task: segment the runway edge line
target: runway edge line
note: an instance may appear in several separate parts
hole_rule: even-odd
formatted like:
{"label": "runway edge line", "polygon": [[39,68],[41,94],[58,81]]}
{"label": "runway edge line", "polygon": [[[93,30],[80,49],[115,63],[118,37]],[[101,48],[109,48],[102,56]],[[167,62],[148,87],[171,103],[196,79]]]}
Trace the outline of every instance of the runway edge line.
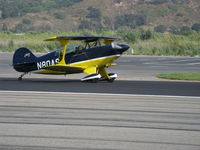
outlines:
{"label": "runway edge line", "polygon": [[55,92],[39,91],[16,91],[4,90],[0,90],[0,93],[17,93],[32,94],[55,94],[70,95],[68,94],[75,95],[91,95],[106,96],[121,96],[142,97],[158,97],[173,98],[189,98],[200,99],[200,95],[199,97],[197,96],[181,96],[165,95],[150,95],[134,94],[118,94],[102,93],[83,93],[79,92],[81,93],[75,92]]}

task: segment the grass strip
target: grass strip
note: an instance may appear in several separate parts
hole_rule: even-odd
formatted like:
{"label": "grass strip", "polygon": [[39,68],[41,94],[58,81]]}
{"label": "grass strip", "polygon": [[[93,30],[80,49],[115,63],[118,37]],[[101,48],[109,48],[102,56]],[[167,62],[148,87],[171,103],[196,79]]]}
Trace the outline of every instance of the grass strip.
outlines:
{"label": "grass strip", "polygon": [[157,75],[158,78],[168,79],[175,80],[187,80],[196,81],[200,81],[200,72],[191,72],[189,73],[174,73],[160,74]]}

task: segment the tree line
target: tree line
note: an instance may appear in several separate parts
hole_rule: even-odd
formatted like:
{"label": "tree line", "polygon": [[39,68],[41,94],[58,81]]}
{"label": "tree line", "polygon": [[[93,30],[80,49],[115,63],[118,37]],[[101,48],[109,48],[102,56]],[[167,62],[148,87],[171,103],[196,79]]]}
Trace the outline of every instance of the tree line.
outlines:
{"label": "tree line", "polygon": [[72,5],[75,3],[83,1],[81,0],[0,0],[0,9],[1,15],[0,17],[4,19],[6,18],[23,16],[24,15],[27,13],[39,12],[42,11],[49,10],[57,8],[67,7]]}

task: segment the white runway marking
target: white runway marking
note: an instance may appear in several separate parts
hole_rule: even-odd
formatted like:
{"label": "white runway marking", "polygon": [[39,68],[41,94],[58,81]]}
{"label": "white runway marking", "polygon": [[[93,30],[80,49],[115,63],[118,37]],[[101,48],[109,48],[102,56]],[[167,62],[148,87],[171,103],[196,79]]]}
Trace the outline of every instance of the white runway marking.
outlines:
{"label": "white runway marking", "polygon": [[200,63],[200,62],[196,62],[198,63],[189,63],[189,65],[199,65]]}
{"label": "white runway marking", "polygon": [[192,60],[187,60],[189,59],[185,60],[181,60],[171,61],[169,62],[187,62]]}
{"label": "white runway marking", "polygon": [[165,95],[150,95],[134,94],[118,94],[102,93],[83,93],[79,92],[81,93],[75,92],[55,92],[39,91],[14,91],[4,90],[0,90],[0,93],[16,93],[14,92],[18,93],[33,94],[60,94],[65,95],[69,94],[76,95],[93,95],[108,96],[125,96],[140,97],[157,97],[172,98],[189,98],[200,99],[200,97],[196,96],[181,96]]}

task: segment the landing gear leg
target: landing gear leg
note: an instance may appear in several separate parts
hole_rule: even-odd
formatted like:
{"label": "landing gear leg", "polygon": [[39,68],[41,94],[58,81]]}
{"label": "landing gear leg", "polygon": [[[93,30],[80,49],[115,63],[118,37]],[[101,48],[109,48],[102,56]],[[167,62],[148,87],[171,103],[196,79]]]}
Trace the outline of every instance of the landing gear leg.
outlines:
{"label": "landing gear leg", "polygon": [[21,81],[24,75],[28,74],[26,72],[21,75],[20,76],[18,79],[18,81]]}

